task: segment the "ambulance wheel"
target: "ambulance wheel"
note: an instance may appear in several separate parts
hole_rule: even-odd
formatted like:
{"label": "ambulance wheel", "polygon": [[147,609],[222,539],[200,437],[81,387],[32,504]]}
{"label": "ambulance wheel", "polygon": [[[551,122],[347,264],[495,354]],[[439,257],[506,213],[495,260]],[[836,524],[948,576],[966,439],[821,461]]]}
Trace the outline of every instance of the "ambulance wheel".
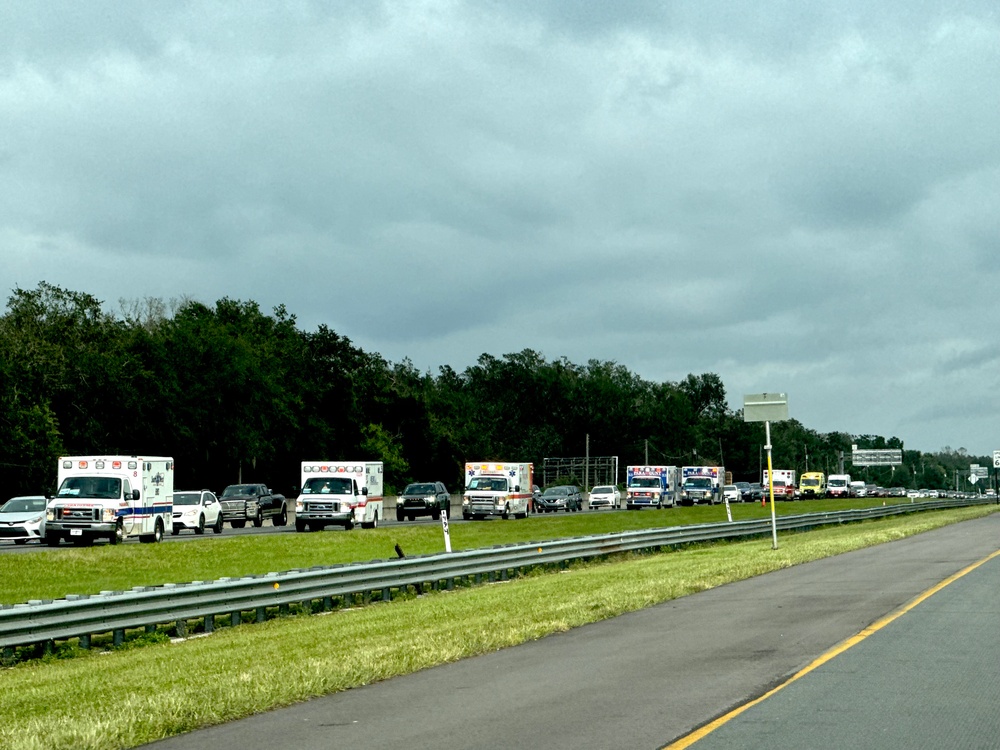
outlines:
{"label": "ambulance wheel", "polygon": [[284,527],[287,523],[287,511],[284,504],[279,514],[272,517],[272,522],[273,526],[278,527]]}
{"label": "ambulance wheel", "polygon": [[258,507],[256,515],[252,521],[254,527],[259,528],[263,525],[263,518],[261,509]]}
{"label": "ambulance wheel", "polygon": [[84,535],[82,536],[76,536],[72,537],[72,541],[73,545],[79,547],[88,546],[93,543],[89,536]]}
{"label": "ambulance wheel", "polygon": [[58,534],[46,534],[44,541],[46,545],[50,547],[54,547],[58,546],[61,540],[61,536]]}
{"label": "ambulance wheel", "polygon": [[200,535],[204,534],[205,528],[205,520],[203,514],[199,518],[198,524],[194,530],[196,534]]}
{"label": "ambulance wheel", "polygon": [[153,534],[145,535],[140,536],[140,542],[145,543],[158,543],[162,540],[163,534],[163,527],[161,519],[157,519],[155,524]]}
{"label": "ambulance wheel", "polygon": [[353,518],[349,518],[345,523],[344,526],[345,530],[349,531],[353,529],[355,524]]}
{"label": "ambulance wheel", "polygon": [[373,529],[377,528],[378,524],[378,516],[377,512],[373,515],[373,520],[370,522],[363,522],[361,525],[362,528],[367,529]]}
{"label": "ambulance wheel", "polygon": [[124,531],[122,522],[118,521],[114,532],[109,537],[109,541],[111,545],[116,545],[122,543],[124,540]]}
{"label": "ambulance wheel", "polygon": [[509,509],[506,505],[505,507],[502,513],[501,514],[501,518],[506,521],[509,517]]}
{"label": "ambulance wheel", "polygon": [[295,524],[295,528],[297,532],[304,532],[307,530],[307,526],[306,522],[302,520],[296,519]]}
{"label": "ambulance wheel", "polygon": [[216,522],[213,527],[213,532],[216,534],[221,534],[223,530],[224,524],[221,512],[217,517]]}

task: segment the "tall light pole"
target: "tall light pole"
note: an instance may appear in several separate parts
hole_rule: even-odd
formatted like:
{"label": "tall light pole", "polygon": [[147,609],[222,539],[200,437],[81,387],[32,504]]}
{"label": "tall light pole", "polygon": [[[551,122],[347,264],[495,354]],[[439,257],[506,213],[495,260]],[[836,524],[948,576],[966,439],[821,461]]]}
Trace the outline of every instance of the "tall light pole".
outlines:
{"label": "tall light pole", "polygon": [[763,421],[765,425],[765,446],[767,457],[769,495],[771,508],[772,532],[772,549],[778,549],[776,526],[776,515],[774,501],[772,459],[772,448],[770,436],[770,421],[784,421],[788,419],[788,410],[787,397],[785,393],[764,393],[744,396],[744,404],[743,413],[745,422],[758,422]]}

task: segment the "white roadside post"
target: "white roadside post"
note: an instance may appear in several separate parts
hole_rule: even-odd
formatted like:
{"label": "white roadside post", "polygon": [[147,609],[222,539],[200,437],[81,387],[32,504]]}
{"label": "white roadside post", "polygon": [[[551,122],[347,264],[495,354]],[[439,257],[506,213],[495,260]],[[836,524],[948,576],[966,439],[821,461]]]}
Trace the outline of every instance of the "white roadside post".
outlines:
{"label": "white roadside post", "polygon": [[451,554],[452,550],[450,539],[448,513],[442,512],[440,517],[441,517],[446,552]]}
{"label": "white roadside post", "polygon": [[784,421],[788,419],[788,407],[786,393],[765,393],[744,396],[744,422],[758,422],[763,421],[765,425],[765,449],[767,453],[767,461],[769,494],[771,509],[772,531],[772,549],[778,549],[778,545],[776,529],[776,515],[774,501],[772,459],[772,448],[770,436],[770,421]]}

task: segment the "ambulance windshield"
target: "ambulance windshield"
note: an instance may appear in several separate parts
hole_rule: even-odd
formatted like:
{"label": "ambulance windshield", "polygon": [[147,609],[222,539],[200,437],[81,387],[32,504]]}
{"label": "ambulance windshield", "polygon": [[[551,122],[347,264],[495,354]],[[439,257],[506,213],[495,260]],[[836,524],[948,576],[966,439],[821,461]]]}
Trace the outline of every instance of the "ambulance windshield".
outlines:
{"label": "ambulance windshield", "polygon": [[638,476],[632,478],[629,485],[630,487],[643,488],[659,488],[661,484],[659,477],[645,476]]}
{"label": "ambulance windshield", "polygon": [[307,480],[303,486],[302,490],[302,494],[345,495],[353,494],[352,479],[343,477],[312,477]]}
{"label": "ambulance windshield", "polygon": [[121,498],[121,480],[113,477],[70,477],[64,480],[58,491],[58,497],[63,498],[117,499]]}
{"label": "ambulance windshield", "polygon": [[505,478],[491,477],[472,477],[467,488],[469,490],[482,491],[507,492],[507,481]]}

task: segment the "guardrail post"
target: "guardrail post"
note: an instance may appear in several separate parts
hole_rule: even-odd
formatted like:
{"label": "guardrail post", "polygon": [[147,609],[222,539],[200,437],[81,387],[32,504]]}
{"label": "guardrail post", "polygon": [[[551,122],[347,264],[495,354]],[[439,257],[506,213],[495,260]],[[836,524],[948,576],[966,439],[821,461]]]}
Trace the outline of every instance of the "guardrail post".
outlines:
{"label": "guardrail post", "polygon": [[113,637],[112,639],[113,647],[119,648],[123,645],[124,641],[124,629],[115,629],[113,632]]}
{"label": "guardrail post", "polygon": [[204,619],[204,633],[210,633],[214,632],[215,622],[215,615],[206,615]]}
{"label": "guardrail post", "polygon": [[257,624],[265,622],[266,618],[266,607],[262,606],[256,607],[256,620]]}
{"label": "guardrail post", "polygon": [[186,620],[181,619],[176,622],[175,628],[176,632],[176,636],[180,638],[185,638],[187,635],[187,624]]}
{"label": "guardrail post", "polygon": [[391,591],[389,587],[384,587],[382,590],[382,601],[386,602],[391,601]]}
{"label": "guardrail post", "polygon": [[231,612],[231,626],[239,626],[241,623],[241,612],[238,610]]}
{"label": "guardrail post", "polygon": [[91,638],[90,634],[80,635],[78,641],[78,647],[82,650],[90,650],[91,646]]}

